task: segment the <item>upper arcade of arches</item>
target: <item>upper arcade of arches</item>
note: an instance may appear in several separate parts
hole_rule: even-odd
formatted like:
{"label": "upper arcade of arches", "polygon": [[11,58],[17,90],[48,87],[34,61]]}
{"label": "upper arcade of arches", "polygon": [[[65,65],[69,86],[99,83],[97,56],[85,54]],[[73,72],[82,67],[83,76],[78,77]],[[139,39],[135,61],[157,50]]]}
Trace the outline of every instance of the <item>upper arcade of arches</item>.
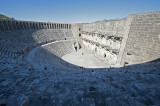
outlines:
{"label": "upper arcade of arches", "polygon": [[6,20],[0,19],[0,31],[9,30],[13,30],[28,29],[71,29],[71,24],[59,23],[52,23],[38,22],[24,21],[10,20]]}

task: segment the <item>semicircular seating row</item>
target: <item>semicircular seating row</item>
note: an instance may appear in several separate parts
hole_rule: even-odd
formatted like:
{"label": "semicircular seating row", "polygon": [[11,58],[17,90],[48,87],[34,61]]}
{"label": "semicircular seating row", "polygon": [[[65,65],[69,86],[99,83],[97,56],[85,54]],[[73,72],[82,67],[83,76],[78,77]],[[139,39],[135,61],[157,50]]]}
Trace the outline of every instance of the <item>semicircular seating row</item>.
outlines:
{"label": "semicircular seating row", "polygon": [[61,61],[61,57],[74,51],[75,49],[74,50],[74,45],[73,45],[75,41],[76,40],[67,40],[65,41],[61,41],[49,44],[50,45],[43,46],[43,47],[38,49],[35,54],[33,60],[33,62],[40,65],[41,66],[45,65],[48,66],[46,65],[50,66],[54,66],[58,64],[59,66],[59,63],[65,65],[68,63],[64,61]]}
{"label": "semicircular seating row", "polygon": [[24,50],[25,51],[29,52],[28,51],[38,45],[40,45],[44,44],[48,42],[58,41],[68,39],[74,39],[72,32],[70,29],[30,29],[26,30],[17,30],[11,31],[13,30],[9,30],[2,32],[0,32],[0,56],[3,57],[3,55],[11,56],[12,57],[16,57],[24,54]]}

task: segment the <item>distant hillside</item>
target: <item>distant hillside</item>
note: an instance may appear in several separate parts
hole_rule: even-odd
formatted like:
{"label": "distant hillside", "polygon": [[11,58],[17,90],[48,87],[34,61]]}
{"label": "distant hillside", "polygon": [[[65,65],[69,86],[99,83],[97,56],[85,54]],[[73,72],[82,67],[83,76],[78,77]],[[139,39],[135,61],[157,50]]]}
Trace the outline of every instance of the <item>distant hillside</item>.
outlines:
{"label": "distant hillside", "polygon": [[8,17],[4,15],[0,14],[0,19],[12,20],[16,20],[12,17]]}

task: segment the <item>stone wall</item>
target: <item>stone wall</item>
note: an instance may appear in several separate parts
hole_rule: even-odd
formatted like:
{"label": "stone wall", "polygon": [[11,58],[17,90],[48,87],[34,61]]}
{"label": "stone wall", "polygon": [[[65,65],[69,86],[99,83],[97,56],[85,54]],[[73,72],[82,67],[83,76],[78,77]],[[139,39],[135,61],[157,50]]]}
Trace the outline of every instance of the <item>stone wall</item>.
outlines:
{"label": "stone wall", "polygon": [[[109,34],[115,36],[123,36],[122,41],[120,45],[119,54],[118,54],[116,62],[117,64],[122,66],[126,64],[137,64],[152,61],[157,59],[160,58],[160,12],[153,12],[149,13],[146,13],[129,15],[127,18],[121,20],[115,21],[102,22],[92,23],[83,24],[83,31],[91,33],[93,33],[97,32],[101,34]],[[94,37],[86,37],[87,39],[95,41]]]}
{"label": "stone wall", "polygon": [[52,23],[40,22],[24,21],[9,20],[6,20],[0,19],[0,31],[9,30],[13,30],[28,29],[71,29],[71,24],[56,23]]}
{"label": "stone wall", "polygon": [[98,57],[102,59],[106,59],[110,64],[114,64],[116,63],[119,52],[120,47],[121,43],[122,37],[114,36],[110,35],[106,35],[95,33],[91,33],[82,31],[84,32],[81,33],[82,37],[82,47],[87,50],[91,53],[96,55]]}
{"label": "stone wall", "polygon": [[127,20],[128,19],[124,19],[120,20],[113,21],[101,22],[97,22],[93,23],[83,24],[83,31],[90,32],[98,32],[103,34],[107,34],[118,35],[122,36],[124,32]]}
{"label": "stone wall", "polygon": [[154,60],[160,58],[160,12],[151,12],[153,13],[148,13],[131,15],[130,17],[133,17],[132,20],[129,32],[128,34],[128,38],[126,42],[125,48],[123,54],[122,59],[120,63],[123,64],[125,63],[130,64],[135,64],[142,63]]}

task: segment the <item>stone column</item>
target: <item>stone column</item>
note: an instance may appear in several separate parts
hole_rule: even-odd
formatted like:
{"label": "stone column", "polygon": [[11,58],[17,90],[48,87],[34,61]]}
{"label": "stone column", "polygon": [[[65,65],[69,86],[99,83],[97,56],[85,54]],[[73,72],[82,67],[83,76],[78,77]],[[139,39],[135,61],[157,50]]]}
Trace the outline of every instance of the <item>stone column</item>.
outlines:
{"label": "stone column", "polygon": [[5,30],[4,26],[3,21],[0,21],[0,31],[1,31]]}
{"label": "stone column", "polygon": [[10,23],[12,30],[14,30],[13,21],[10,21]]}
{"label": "stone column", "polygon": [[33,29],[32,23],[30,21],[29,23],[30,29]]}
{"label": "stone column", "polygon": [[55,29],[55,24],[53,22],[53,29]]}
{"label": "stone column", "polygon": [[35,23],[34,22],[32,23],[33,27],[32,29],[35,29]]}
{"label": "stone column", "polygon": [[20,21],[16,21],[18,22],[18,26],[20,30],[21,28]]}
{"label": "stone column", "polygon": [[50,27],[52,30],[53,28],[52,23],[51,22]]}
{"label": "stone column", "polygon": [[39,28],[42,29],[41,23],[39,21]]}
{"label": "stone column", "polygon": [[32,22],[32,29],[35,29],[35,24],[36,23]]}
{"label": "stone column", "polygon": [[69,23],[69,29],[71,29],[71,25]]}
{"label": "stone column", "polygon": [[37,22],[37,29],[40,29],[39,22]]}
{"label": "stone column", "polygon": [[18,30],[17,21],[15,21],[15,25],[17,31]]}
{"label": "stone column", "polygon": [[23,25],[24,29],[26,29],[26,25],[24,21],[23,20]]}
{"label": "stone column", "polygon": [[29,23],[25,22],[24,21],[25,29],[29,29],[28,24]]}
{"label": "stone column", "polygon": [[44,24],[44,28],[47,29],[47,26],[45,22]]}
{"label": "stone column", "polygon": [[54,25],[54,29],[56,29],[57,28],[55,23]]}
{"label": "stone column", "polygon": [[40,23],[41,29],[43,29],[43,23]]}
{"label": "stone column", "polygon": [[46,29],[48,29],[48,23],[46,23]]}
{"label": "stone column", "polygon": [[19,25],[20,29],[22,29],[22,25],[21,21],[19,21]]}
{"label": "stone column", "polygon": [[49,28],[50,30],[51,28],[51,23],[48,24]]}
{"label": "stone column", "polygon": [[53,29],[55,29],[55,24],[53,24]]}
{"label": "stone column", "polygon": [[37,29],[37,25],[35,21],[34,24],[34,29]]}
{"label": "stone column", "polygon": [[37,25],[35,21],[34,24],[34,29],[37,29]]}
{"label": "stone column", "polygon": [[45,29],[45,23],[43,23],[43,29]]}
{"label": "stone column", "polygon": [[67,29],[69,29],[69,24],[67,24]]}
{"label": "stone column", "polygon": [[40,22],[38,23],[39,29],[41,29],[41,23]]}
{"label": "stone column", "polygon": [[25,29],[29,29],[27,22],[24,22],[25,28]]}
{"label": "stone column", "polygon": [[50,23],[48,23],[48,29],[50,29]]}
{"label": "stone column", "polygon": [[18,21],[16,21],[16,25],[18,30],[20,29],[20,25]]}
{"label": "stone column", "polygon": [[49,29],[46,27],[48,27],[46,22],[45,25],[45,29]]}
{"label": "stone column", "polygon": [[53,29],[55,29],[55,22],[53,25]]}
{"label": "stone column", "polygon": [[31,29],[34,29],[34,26],[32,21],[31,24]]}
{"label": "stone column", "polygon": [[36,21],[35,24],[35,29],[38,29],[38,26]]}
{"label": "stone column", "polygon": [[24,29],[25,29],[23,21],[21,21],[21,28]]}
{"label": "stone column", "polygon": [[27,22],[28,29],[31,29],[30,22]]}
{"label": "stone column", "polygon": [[9,30],[12,30],[11,24],[10,23],[12,22],[8,21],[8,26]]}
{"label": "stone column", "polygon": [[49,29],[49,25],[50,24],[46,23],[46,29]]}
{"label": "stone column", "polygon": [[17,29],[15,21],[12,21],[13,30],[16,30]]}
{"label": "stone column", "polygon": [[51,23],[51,29],[53,29],[53,23]]}
{"label": "stone column", "polygon": [[42,27],[43,30],[44,28],[44,23],[41,23]]}
{"label": "stone column", "polygon": [[50,27],[51,25],[51,29],[53,29],[53,24],[51,22]]}
{"label": "stone column", "polygon": [[68,29],[68,24],[66,24],[66,29]]}
{"label": "stone column", "polygon": [[36,21],[35,24],[35,29],[38,29],[38,26]]}
{"label": "stone column", "polygon": [[8,30],[8,26],[6,21],[4,19],[3,23],[5,31],[6,30]]}
{"label": "stone column", "polygon": [[37,24],[37,29],[40,29],[39,22]]}
{"label": "stone column", "polygon": [[46,26],[44,22],[43,24],[43,28],[46,29]]}
{"label": "stone column", "polygon": [[31,29],[30,22],[27,22],[28,29]]}
{"label": "stone column", "polygon": [[36,22],[34,22],[34,29],[37,29]]}

